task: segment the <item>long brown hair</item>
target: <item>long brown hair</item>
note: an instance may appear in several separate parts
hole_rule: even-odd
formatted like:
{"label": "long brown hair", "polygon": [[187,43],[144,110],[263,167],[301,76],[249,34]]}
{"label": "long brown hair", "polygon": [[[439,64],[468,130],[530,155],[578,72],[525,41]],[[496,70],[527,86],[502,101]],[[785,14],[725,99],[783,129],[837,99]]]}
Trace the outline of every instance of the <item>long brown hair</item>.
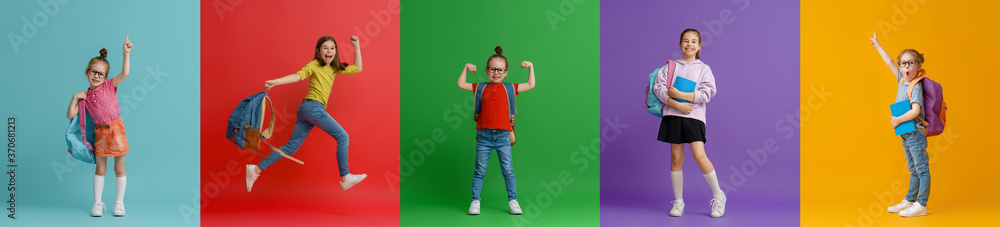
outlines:
{"label": "long brown hair", "polygon": [[91,66],[97,62],[104,62],[107,67],[107,68],[104,73],[105,74],[105,78],[107,78],[108,74],[108,70],[110,69],[110,65],[106,58],[107,56],[107,49],[103,48],[99,50],[99,56],[91,58],[89,62],[84,75],[89,75],[90,71],[92,67]]}
{"label": "long brown hair", "polygon": [[[680,40],[679,44],[682,43],[683,43],[683,35],[689,32],[694,32],[698,38],[698,41],[699,45],[701,44],[702,40],[700,33],[698,30],[690,28],[688,28],[683,31],[680,36]],[[698,52],[696,52],[696,59],[700,59],[700,48]]]}
{"label": "long brown hair", "polygon": [[317,60],[321,66],[326,66],[326,63],[320,53],[320,49],[323,43],[327,41],[332,41],[337,49],[333,60],[330,66],[334,68],[336,72],[337,71],[345,70],[345,68],[348,64],[339,60],[339,46],[336,41],[332,36],[324,36],[320,37],[316,44],[314,55],[314,60]]}

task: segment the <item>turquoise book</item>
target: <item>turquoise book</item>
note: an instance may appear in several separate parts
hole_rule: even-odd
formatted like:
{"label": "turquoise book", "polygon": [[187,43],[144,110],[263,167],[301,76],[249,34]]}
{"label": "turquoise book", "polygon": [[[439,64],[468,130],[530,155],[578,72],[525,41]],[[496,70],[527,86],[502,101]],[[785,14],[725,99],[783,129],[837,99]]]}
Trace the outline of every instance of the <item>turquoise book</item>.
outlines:
{"label": "turquoise book", "polygon": [[[910,101],[908,99],[897,103],[890,105],[891,114],[895,117],[899,117],[907,112],[911,109]],[[912,119],[901,123],[894,128],[895,134],[897,136],[907,133],[915,131],[915,126],[914,121]]]}
{"label": "turquoise book", "polygon": [[[695,88],[697,85],[697,83],[691,80],[681,77],[676,77],[673,87],[675,87],[678,91],[683,92],[689,93],[690,92],[694,92]],[[690,103],[692,102],[686,100],[675,98],[673,98],[677,101],[681,103]]]}

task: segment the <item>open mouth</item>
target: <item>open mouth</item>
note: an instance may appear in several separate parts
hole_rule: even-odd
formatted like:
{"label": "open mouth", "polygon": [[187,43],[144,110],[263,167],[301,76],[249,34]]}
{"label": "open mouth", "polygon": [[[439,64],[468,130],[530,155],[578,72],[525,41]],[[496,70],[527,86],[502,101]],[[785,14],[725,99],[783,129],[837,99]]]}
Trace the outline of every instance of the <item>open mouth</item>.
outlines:
{"label": "open mouth", "polygon": [[328,61],[326,62],[331,62],[333,59],[333,55],[325,55],[324,58],[324,60]]}
{"label": "open mouth", "polygon": [[495,75],[490,77],[492,80],[500,80],[501,78],[502,77],[498,75]]}

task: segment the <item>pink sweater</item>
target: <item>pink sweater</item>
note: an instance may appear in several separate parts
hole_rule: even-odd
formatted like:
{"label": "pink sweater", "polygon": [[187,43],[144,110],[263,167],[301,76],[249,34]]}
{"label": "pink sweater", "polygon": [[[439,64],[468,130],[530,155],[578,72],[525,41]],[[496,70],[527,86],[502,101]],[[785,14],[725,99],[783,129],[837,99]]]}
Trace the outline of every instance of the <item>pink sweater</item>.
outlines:
{"label": "pink sweater", "polygon": [[693,101],[693,107],[691,112],[687,114],[682,113],[681,111],[666,104],[669,97],[668,92],[668,87],[674,83],[674,81],[667,81],[667,67],[663,67],[658,74],[654,86],[654,92],[663,104],[663,116],[674,116],[685,117],[699,120],[707,124],[706,117],[706,105],[716,93],[717,90],[714,76],[709,66],[701,61],[697,60],[689,62],[682,59],[676,61],[676,66],[674,72],[674,77],[683,77],[698,83],[694,91],[695,97]]}

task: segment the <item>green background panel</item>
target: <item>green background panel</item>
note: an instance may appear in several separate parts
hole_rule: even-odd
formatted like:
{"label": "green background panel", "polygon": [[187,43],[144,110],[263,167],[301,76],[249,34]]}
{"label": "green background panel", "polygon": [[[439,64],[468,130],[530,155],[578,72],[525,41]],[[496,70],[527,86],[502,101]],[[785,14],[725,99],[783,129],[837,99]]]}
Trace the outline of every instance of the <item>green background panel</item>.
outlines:
{"label": "green background panel", "polygon": [[[526,1],[496,2],[462,1],[406,1],[402,2],[401,51],[401,226],[450,225],[498,225],[587,226],[599,224],[599,141],[599,1]],[[459,89],[455,83],[465,63],[476,64],[479,74],[469,74],[468,83],[486,82],[485,64],[495,45],[501,45],[511,65],[505,82],[522,83],[527,81],[527,69],[519,68],[521,61],[532,61],[535,67],[536,88],[517,95],[518,114],[517,121],[518,143],[512,147],[513,164],[517,182],[518,200],[524,210],[524,215],[516,216],[507,213],[506,192],[495,151],[490,160],[482,191],[482,214],[477,216],[466,215],[471,195],[471,185],[475,156],[475,123],[472,119],[473,93]]]}

